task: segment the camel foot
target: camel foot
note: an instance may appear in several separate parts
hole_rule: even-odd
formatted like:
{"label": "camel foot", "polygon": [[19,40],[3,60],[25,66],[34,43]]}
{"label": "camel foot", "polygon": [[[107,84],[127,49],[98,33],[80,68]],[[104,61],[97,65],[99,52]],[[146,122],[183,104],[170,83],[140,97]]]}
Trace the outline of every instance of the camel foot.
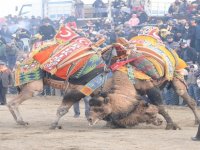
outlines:
{"label": "camel foot", "polygon": [[24,121],[17,121],[17,124],[25,126],[29,125],[29,123]]}
{"label": "camel foot", "polygon": [[191,140],[196,141],[200,141],[200,137],[192,137]]}
{"label": "camel foot", "polygon": [[62,126],[56,124],[52,124],[49,129],[54,130],[57,128],[60,129],[62,129]]}
{"label": "camel foot", "polygon": [[168,123],[166,127],[166,130],[178,130],[176,129],[181,130],[181,129],[177,124],[173,123]]}

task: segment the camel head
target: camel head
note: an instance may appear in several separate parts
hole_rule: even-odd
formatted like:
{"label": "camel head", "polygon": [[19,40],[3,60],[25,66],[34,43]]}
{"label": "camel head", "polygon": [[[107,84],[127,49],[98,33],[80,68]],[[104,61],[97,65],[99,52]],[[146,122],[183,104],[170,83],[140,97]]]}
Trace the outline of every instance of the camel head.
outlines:
{"label": "camel head", "polygon": [[[133,126],[138,124],[141,123],[153,124],[157,126],[162,124],[162,120],[156,115],[158,115],[158,111],[157,107],[153,105],[141,100],[134,104],[129,106],[125,106],[128,107],[122,111],[119,111],[119,109],[113,108],[117,106],[118,107],[117,105],[113,105],[113,101],[108,97],[98,96],[99,97],[94,97],[90,100],[89,105],[90,103],[90,114],[88,118],[89,124],[91,126],[95,125],[98,121],[103,120],[114,122],[120,122],[121,125],[129,126]],[[115,101],[116,103],[118,102],[116,101]],[[121,107],[123,106],[118,106]]]}
{"label": "camel head", "polygon": [[161,125],[163,121],[158,116],[158,108],[154,105],[147,103],[144,101],[140,101],[136,109],[131,115],[131,116],[128,118],[132,120],[129,121],[133,121],[132,123],[133,125],[135,120],[138,123],[134,123],[136,124],[139,123],[143,123],[152,124],[157,126]]}
{"label": "camel head", "polygon": [[110,99],[108,97],[104,97],[98,96],[100,97],[94,97],[89,101],[90,109],[90,114],[88,118],[89,125],[91,126],[95,125],[98,121],[102,120],[108,116],[108,115],[112,113],[112,108],[110,103]]}

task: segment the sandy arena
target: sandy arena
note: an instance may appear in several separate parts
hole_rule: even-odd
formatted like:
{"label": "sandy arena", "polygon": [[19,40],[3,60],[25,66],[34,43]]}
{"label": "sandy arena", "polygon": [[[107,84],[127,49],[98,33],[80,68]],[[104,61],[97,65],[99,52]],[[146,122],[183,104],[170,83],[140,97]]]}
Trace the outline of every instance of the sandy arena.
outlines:
{"label": "sandy arena", "polygon": [[[165,130],[166,123],[159,127],[157,127],[150,125],[142,125],[129,129],[110,129],[105,127],[105,122],[103,121],[93,127],[89,127],[87,121],[84,116],[84,106],[82,101],[81,104],[81,115],[78,119],[73,117],[73,111],[71,108],[69,113],[62,118],[60,123],[64,129],[50,130],[49,127],[55,117],[56,111],[61,101],[61,97],[36,97],[21,104],[20,110],[25,121],[29,121],[30,125],[26,127],[17,125],[6,106],[0,106],[0,150],[200,150],[200,142],[191,141],[190,138],[196,134],[197,126],[194,126],[194,118],[192,113],[188,107],[167,107],[168,112],[170,113],[172,117],[182,128],[182,130]],[[8,100],[12,97],[8,96]],[[199,115],[200,113],[200,109],[198,109]]]}

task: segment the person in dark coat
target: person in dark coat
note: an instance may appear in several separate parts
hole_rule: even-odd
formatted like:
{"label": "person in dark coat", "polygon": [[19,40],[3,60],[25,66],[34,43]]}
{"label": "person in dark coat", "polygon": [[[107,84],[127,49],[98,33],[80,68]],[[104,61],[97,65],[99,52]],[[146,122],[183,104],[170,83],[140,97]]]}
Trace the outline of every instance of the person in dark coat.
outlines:
{"label": "person in dark coat", "polygon": [[0,61],[2,61],[6,62],[6,46],[2,40],[0,38]]}
{"label": "person in dark coat", "polygon": [[196,21],[195,20],[191,20],[190,23],[189,31],[190,43],[190,47],[195,48],[195,35]]}
{"label": "person in dark coat", "polygon": [[8,88],[9,87],[13,84],[13,80],[11,72],[9,68],[7,68],[5,63],[1,61],[0,62],[0,105],[5,105],[6,103],[6,96]]}
{"label": "person in dark coat", "polygon": [[198,20],[197,23],[197,25],[195,29],[195,48],[197,52],[200,52],[200,20]]}
{"label": "person in dark coat", "polygon": [[9,30],[7,25],[3,25],[1,28],[0,33],[1,37],[6,41],[6,43],[10,42],[12,37],[11,34],[11,32]]}
{"label": "person in dark coat", "polygon": [[101,0],[95,0],[95,2],[91,5],[94,7],[95,11],[94,17],[102,17],[103,15],[102,8],[105,8],[105,5],[103,1]]}
{"label": "person in dark coat", "polygon": [[49,22],[48,20],[45,20],[43,25],[41,26],[40,26],[39,30],[39,34],[42,35],[42,39],[43,41],[53,39],[55,34],[56,34],[56,32],[54,28]]}
{"label": "person in dark coat", "polygon": [[180,44],[180,48],[177,52],[180,58],[181,58],[185,61],[187,62],[191,62],[191,60],[194,64],[197,60],[197,56],[198,56],[196,51],[194,51],[196,50],[188,46],[189,45],[185,42],[181,42]]}

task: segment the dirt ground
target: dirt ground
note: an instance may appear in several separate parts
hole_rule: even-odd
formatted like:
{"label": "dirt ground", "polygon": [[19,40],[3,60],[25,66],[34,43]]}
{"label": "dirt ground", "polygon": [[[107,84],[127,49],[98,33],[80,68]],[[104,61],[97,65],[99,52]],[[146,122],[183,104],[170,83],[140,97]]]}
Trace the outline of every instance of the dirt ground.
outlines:
{"label": "dirt ground", "polygon": [[[84,116],[84,106],[82,101],[81,104],[81,115],[78,119],[73,117],[73,110],[71,109],[69,113],[61,119],[60,123],[64,129],[50,130],[49,126],[55,117],[56,111],[61,101],[60,97],[36,97],[23,103],[20,108],[22,114],[25,121],[29,121],[30,125],[26,127],[17,125],[14,121],[6,106],[0,106],[0,150],[200,150],[200,142],[191,141],[190,138],[196,134],[197,126],[194,126],[194,118],[188,107],[167,107],[168,112],[170,113],[172,117],[182,128],[182,130],[164,130],[166,123],[159,127],[148,125],[142,125],[129,129],[110,129],[105,127],[105,122],[103,121],[93,127],[89,127],[87,121]],[[10,95],[7,99],[11,99]],[[200,115],[200,108],[199,110],[198,109]]]}

